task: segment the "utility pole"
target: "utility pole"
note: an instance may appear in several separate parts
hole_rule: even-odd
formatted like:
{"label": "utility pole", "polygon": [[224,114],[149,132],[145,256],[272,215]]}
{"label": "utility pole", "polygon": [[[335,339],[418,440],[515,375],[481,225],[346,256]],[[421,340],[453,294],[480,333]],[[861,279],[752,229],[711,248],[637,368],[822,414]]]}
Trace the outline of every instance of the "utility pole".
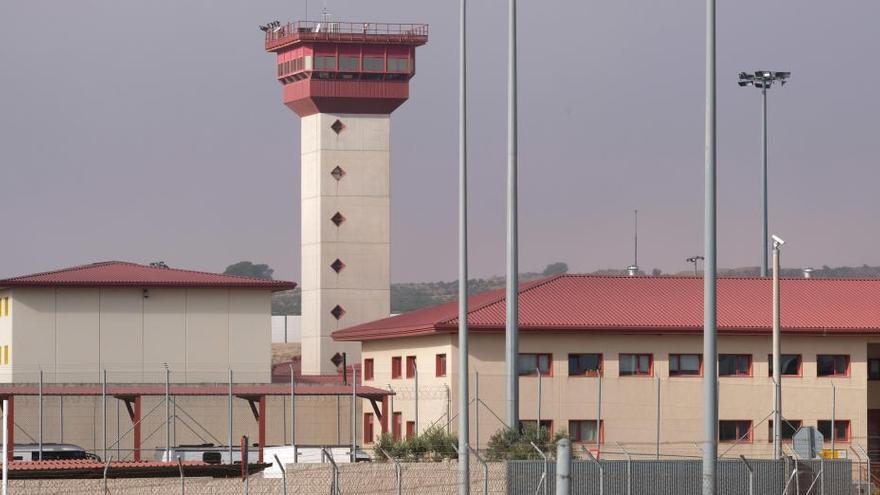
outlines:
{"label": "utility pole", "polygon": [[519,428],[519,379],[517,367],[518,348],[518,264],[517,159],[517,70],[516,37],[516,0],[509,0],[508,59],[508,139],[507,174],[507,240],[506,307],[506,340],[505,344],[507,376],[507,425],[512,428]]}

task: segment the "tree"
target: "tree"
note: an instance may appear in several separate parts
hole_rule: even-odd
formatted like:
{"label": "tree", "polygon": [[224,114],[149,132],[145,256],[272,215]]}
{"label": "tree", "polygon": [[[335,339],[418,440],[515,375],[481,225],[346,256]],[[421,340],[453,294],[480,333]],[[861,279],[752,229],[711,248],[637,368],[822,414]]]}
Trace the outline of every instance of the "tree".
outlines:
{"label": "tree", "polygon": [[495,432],[489,440],[487,448],[487,458],[494,461],[507,460],[521,460],[540,459],[541,457],[532,445],[532,443],[544,452],[555,451],[555,443],[568,435],[564,430],[557,432],[551,437],[546,427],[538,429],[533,421],[523,425],[522,431],[512,428],[503,428]]}
{"label": "tree", "polygon": [[547,265],[543,271],[543,275],[546,276],[558,275],[567,273],[569,269],[567,263],[563,262],[556,262]]}
{"label": "tree", "polygon": [[242,261],[227,267],[223,273],[226,275],[230,275],[250,277],[271,280],[274,272],[267,264],[255,264],[249,261]]}

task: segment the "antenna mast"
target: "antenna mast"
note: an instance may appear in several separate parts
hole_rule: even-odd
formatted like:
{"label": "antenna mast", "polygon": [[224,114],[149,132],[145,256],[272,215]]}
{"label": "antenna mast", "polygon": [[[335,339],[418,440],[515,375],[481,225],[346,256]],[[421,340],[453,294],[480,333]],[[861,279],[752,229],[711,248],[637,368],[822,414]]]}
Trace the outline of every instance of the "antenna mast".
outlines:
{"label": "antenna mast", "polygon": [[634,266],[638,267],[638,209],[635,209],[634,212]]}

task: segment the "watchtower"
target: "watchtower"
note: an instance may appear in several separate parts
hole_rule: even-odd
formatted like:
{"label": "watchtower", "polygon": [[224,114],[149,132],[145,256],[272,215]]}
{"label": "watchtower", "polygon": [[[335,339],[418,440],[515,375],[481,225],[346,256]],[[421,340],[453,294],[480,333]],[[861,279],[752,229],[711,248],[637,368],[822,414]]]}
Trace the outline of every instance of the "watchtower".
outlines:
{"label": "watchtower", "polygon": [[302,371],[307,374],[335,372],[329,358],[336,352],[347,352],[350,363],[360,362],[360,344],[332,342],[331,331],[364,322],[387,317],[390,313],[390,114],[409,98],[409,81],[415,74],[415,49],[428,41],[428,26],[424,24],[398,24],[300,21],[283,25],[276,23],[266,28],[265,49],[276,55],[277,79],[283,86],[283,103],[301,117],[301,204]]}

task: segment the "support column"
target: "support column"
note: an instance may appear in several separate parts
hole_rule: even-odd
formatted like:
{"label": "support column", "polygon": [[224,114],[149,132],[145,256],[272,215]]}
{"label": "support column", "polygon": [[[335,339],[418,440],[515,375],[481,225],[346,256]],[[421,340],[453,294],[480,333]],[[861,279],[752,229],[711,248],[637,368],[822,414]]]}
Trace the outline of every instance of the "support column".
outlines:
{"label": "support column", "polygon": [[8,443],[6,456],[9,461],[13,461],[14,449],[14,395],[10,395],[6,397],[8,402],[7,423],[6,425],[8,433]]}
{"label": "support column", "polygon": [[141,431],[142,397],[139,395],[134,397],[134,413],[132,419],[134,427],[133,434],[133,457],[135,461],[141,461]]}
{"label": "support column", "polygon": [[262,463],[264,458],[264,453],[266,434],[266,414],[267,410],[266,405],[266,396],[259,396],[258,433],[258,443],[259,445],[258,462]]}
{"label": "support column", "polygon": [[381,433],[384,434],[388,433],[388,426],[389,422],[388,413],[388,396],[384,396],[382,399],[382,412],[380,420]]}

